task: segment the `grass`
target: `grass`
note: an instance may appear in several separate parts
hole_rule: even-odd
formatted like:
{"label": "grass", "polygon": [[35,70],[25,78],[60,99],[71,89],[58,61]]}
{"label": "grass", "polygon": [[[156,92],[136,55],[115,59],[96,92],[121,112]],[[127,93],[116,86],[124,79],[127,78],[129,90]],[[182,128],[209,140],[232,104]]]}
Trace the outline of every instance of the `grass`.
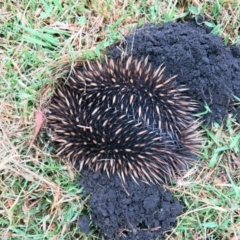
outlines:
{"label": "grass", "polygon": [[[132,30],[134,26],[150,22],[161,24],[168,21],[175,21],[186,17],[190,15],[204,14],[209,17],[205,24],[214,27],[214,33],[220,35],[226,44],[236,44],[240,42],[239,30],[240,20],[240,8],[238,2],[233,0],[201,1],[182,1],[127,0],[123,1],[111,0],[76,1],[64,0],[48,0],[12,1],[2,0],[0,6],[0,129],[0,238],[8,239],[101,239],[94,229],[86,236],[75,226],[79,216],[87,209],[86,200],[82,195],[82,189],[74,184],[76,174],[73,169],[63,163],[55,156],[52,144],[44,131],[40,134],[31,151],[27,152],[33,133],[34,125],[34,111],[42,107],[49,97],[53,88],[55,80],[52,74],[67,63],[73,63],[79,60],[99,58],[103,50]],[[240,162],[239,138],[240,132],[239,125],[229,118],[226,130],[222,126],[214,125],[212,129],[205,129],[206,148],[203,149],[203,156],[199,164],[190,170],[184,178],[178,180],[175,186],[170,187],[177,197],[181,197],[187,208],[185,213],[179,217],[177,226],[174,230],[176,237],[171,234],[167,239],[228,239],[235,240],[240,239]]]}
{"label": "grass", "polygon": [[180,240],[184,235],[184,239],[239,239],[240,225],[240,185],[239,187],[240,179],[239,168],[240,164],[239,157],[240,152],[239,150],[240,128],[230,117],[227,121],[227,129],[223,131],[223,127],[215,124],[211,131],[205,128],[206,136],[206,146],[203,151],[202,161],[196,166],[188,172],[186,178],[179,179],[175,187],[172,188],[178,197],[182,199],[188,210],[179,219],[179,224],[175,230],[176,234],[180,234]]}

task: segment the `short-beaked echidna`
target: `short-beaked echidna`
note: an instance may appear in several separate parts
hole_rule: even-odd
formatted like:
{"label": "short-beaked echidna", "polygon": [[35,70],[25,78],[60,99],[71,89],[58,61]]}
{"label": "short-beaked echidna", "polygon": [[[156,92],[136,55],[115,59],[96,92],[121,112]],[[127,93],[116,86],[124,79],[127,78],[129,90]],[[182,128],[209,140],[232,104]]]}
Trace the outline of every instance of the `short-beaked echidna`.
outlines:
{"label": "short-beaked echidna", "polygon": [[95,171],[100,170],[106,171],[108,175],[116,173],[124,180],[126,175],[130,174],[135,181],[139,178],[147,182],[161,183],[181,173],[199,152],[201,145],[201,138],[197,129],[200,125],[193,119],[193,113],[196,108],[196,102],[192,101],[185,93],[186,89],[184,86],[178,86],[173,77],[166,80],[163,76],[164,68],[160,67],[154,71],[148,59],[140,60],[134,59],[130,56],[126,57],[122,56],[120,59],[106,58],[104,62],[88,62],[83,66],[74,68],[67,80],[62,81],[53,96],[48,109],[48,125],[53,133],[53,140],[56,144],[58,152],[81,170],[85,165]]}

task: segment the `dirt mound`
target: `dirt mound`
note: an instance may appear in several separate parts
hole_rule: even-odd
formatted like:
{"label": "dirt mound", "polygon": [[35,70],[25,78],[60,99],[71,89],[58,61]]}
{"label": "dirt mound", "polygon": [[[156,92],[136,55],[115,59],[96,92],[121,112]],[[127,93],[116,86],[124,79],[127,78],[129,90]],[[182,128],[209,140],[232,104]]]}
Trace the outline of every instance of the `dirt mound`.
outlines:
{"label": "dirt mound", "polygon": [[[125,239],[137,239],[141,240],[152,239],[156,239],[159,235],[162,240],[164,231],[168,230],[176,224],[176,217],[182,212],[182,207],[179,201],[175,200],[170,192],[157,185],[149,185],[142,183],[137,184],[129,177],[126,178],[126,184],[124,188],[118,176],[115,175],[108,178],[107,174],[98,172],[95,173],[89,170],[84,170],[82,173],[83,178],[79,179],[79,184],[84,186],[84,195],[93,194],[90,201],[92,221],[98,227],[106,239]],[[83,216],[78,223],[83,232],[87,232],[88,228],[86,226],[86,216]]]}
{"label": "dirt mound", "polygon": [[234,100],[233,95],[240,97],[240,46],[225,46],[222,40],[219,36],[211,34],[209,28],[199,27],[193,20],[185,23],[167,23],[160,27],[156,25],[146,25],[141,28],[136,29],[133,34],[125,37],[123,41],[116,43],[109,51],[109,55],[116,58],[120,57],[123,49],[127,55],[131,54],[137,58],[148,57],[154,68],[162,64],[166,65],[166,69],[164,74],[166,78],[177,75],[176,80],[178,83],[186,85],[189,89],[189,95],[194,99],[199,101],[200,105],[198,112],[205,112],[204,106],[206,102],[212,111],[203,116],[206,124],[214,122],[222,123],[229,113],[237,116],[238,123],[240,120],[240,109],[233,106]]}

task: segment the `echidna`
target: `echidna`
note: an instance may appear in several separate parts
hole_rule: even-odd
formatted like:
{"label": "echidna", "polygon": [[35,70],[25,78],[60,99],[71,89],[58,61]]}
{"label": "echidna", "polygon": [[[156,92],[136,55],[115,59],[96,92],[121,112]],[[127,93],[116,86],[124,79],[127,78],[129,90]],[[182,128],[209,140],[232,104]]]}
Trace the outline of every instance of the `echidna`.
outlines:
{"label": "echidna", "polygon": [[201,144],[201,138],[197,129],[200,125],[193,119],[193,114],[196,109],[196,103],[183,93],[187,90],[184,86],[178,86],[173,77],[169,79],[164,79],[162,65],[155,71],[147,60],[140,60],[134,59],[130,56],[126,57],[122,56],[121,59],[106,58],[104,62],[88,62],[83,66],[74,68],[68,80],[61,83],[52,98],[49,107],[48,124],[53,133],[53,140],[56,144],[58,152],[81,170],[85,165],[95,171],[100,170],[106,171],[108,175],[116,173],[124,180],[126,175],[130,175],[135,181],[139,178],[146,182],[161,183],[181,173],[195,158],[199,151]]}

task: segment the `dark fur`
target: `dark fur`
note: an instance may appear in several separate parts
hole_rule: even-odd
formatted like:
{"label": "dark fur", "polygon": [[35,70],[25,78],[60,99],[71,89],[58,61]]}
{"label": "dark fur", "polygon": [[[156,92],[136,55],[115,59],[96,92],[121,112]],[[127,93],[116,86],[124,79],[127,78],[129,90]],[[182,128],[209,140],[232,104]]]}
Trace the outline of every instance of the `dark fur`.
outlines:
{"label": "dark fur", "polygon": [[49,109],[48,124],[53,133],[53,140],[57,146],[57,152],[69,160],[80,169],[86,165],[95,170],[101,169],[110,174],[117,172],[123,180],[125,175],[130,174],[134,180],[140,178],[145,181],[158,183],[180,174],[199,152],[201,145],[201,138],[197,129],[199,125],[192,116],[197,104],[184,94],[186,90],[183,86],[179,86],[175,83],[174,78],[165,80],[162,75],[164,69],[160,67],[155,72],[145,58],[145,61],[133,60],[131,56],[120,60],[106,59],[104,63],[92,62],[81,68],[75,68],[66,84],[61,84],[53,95]]}

